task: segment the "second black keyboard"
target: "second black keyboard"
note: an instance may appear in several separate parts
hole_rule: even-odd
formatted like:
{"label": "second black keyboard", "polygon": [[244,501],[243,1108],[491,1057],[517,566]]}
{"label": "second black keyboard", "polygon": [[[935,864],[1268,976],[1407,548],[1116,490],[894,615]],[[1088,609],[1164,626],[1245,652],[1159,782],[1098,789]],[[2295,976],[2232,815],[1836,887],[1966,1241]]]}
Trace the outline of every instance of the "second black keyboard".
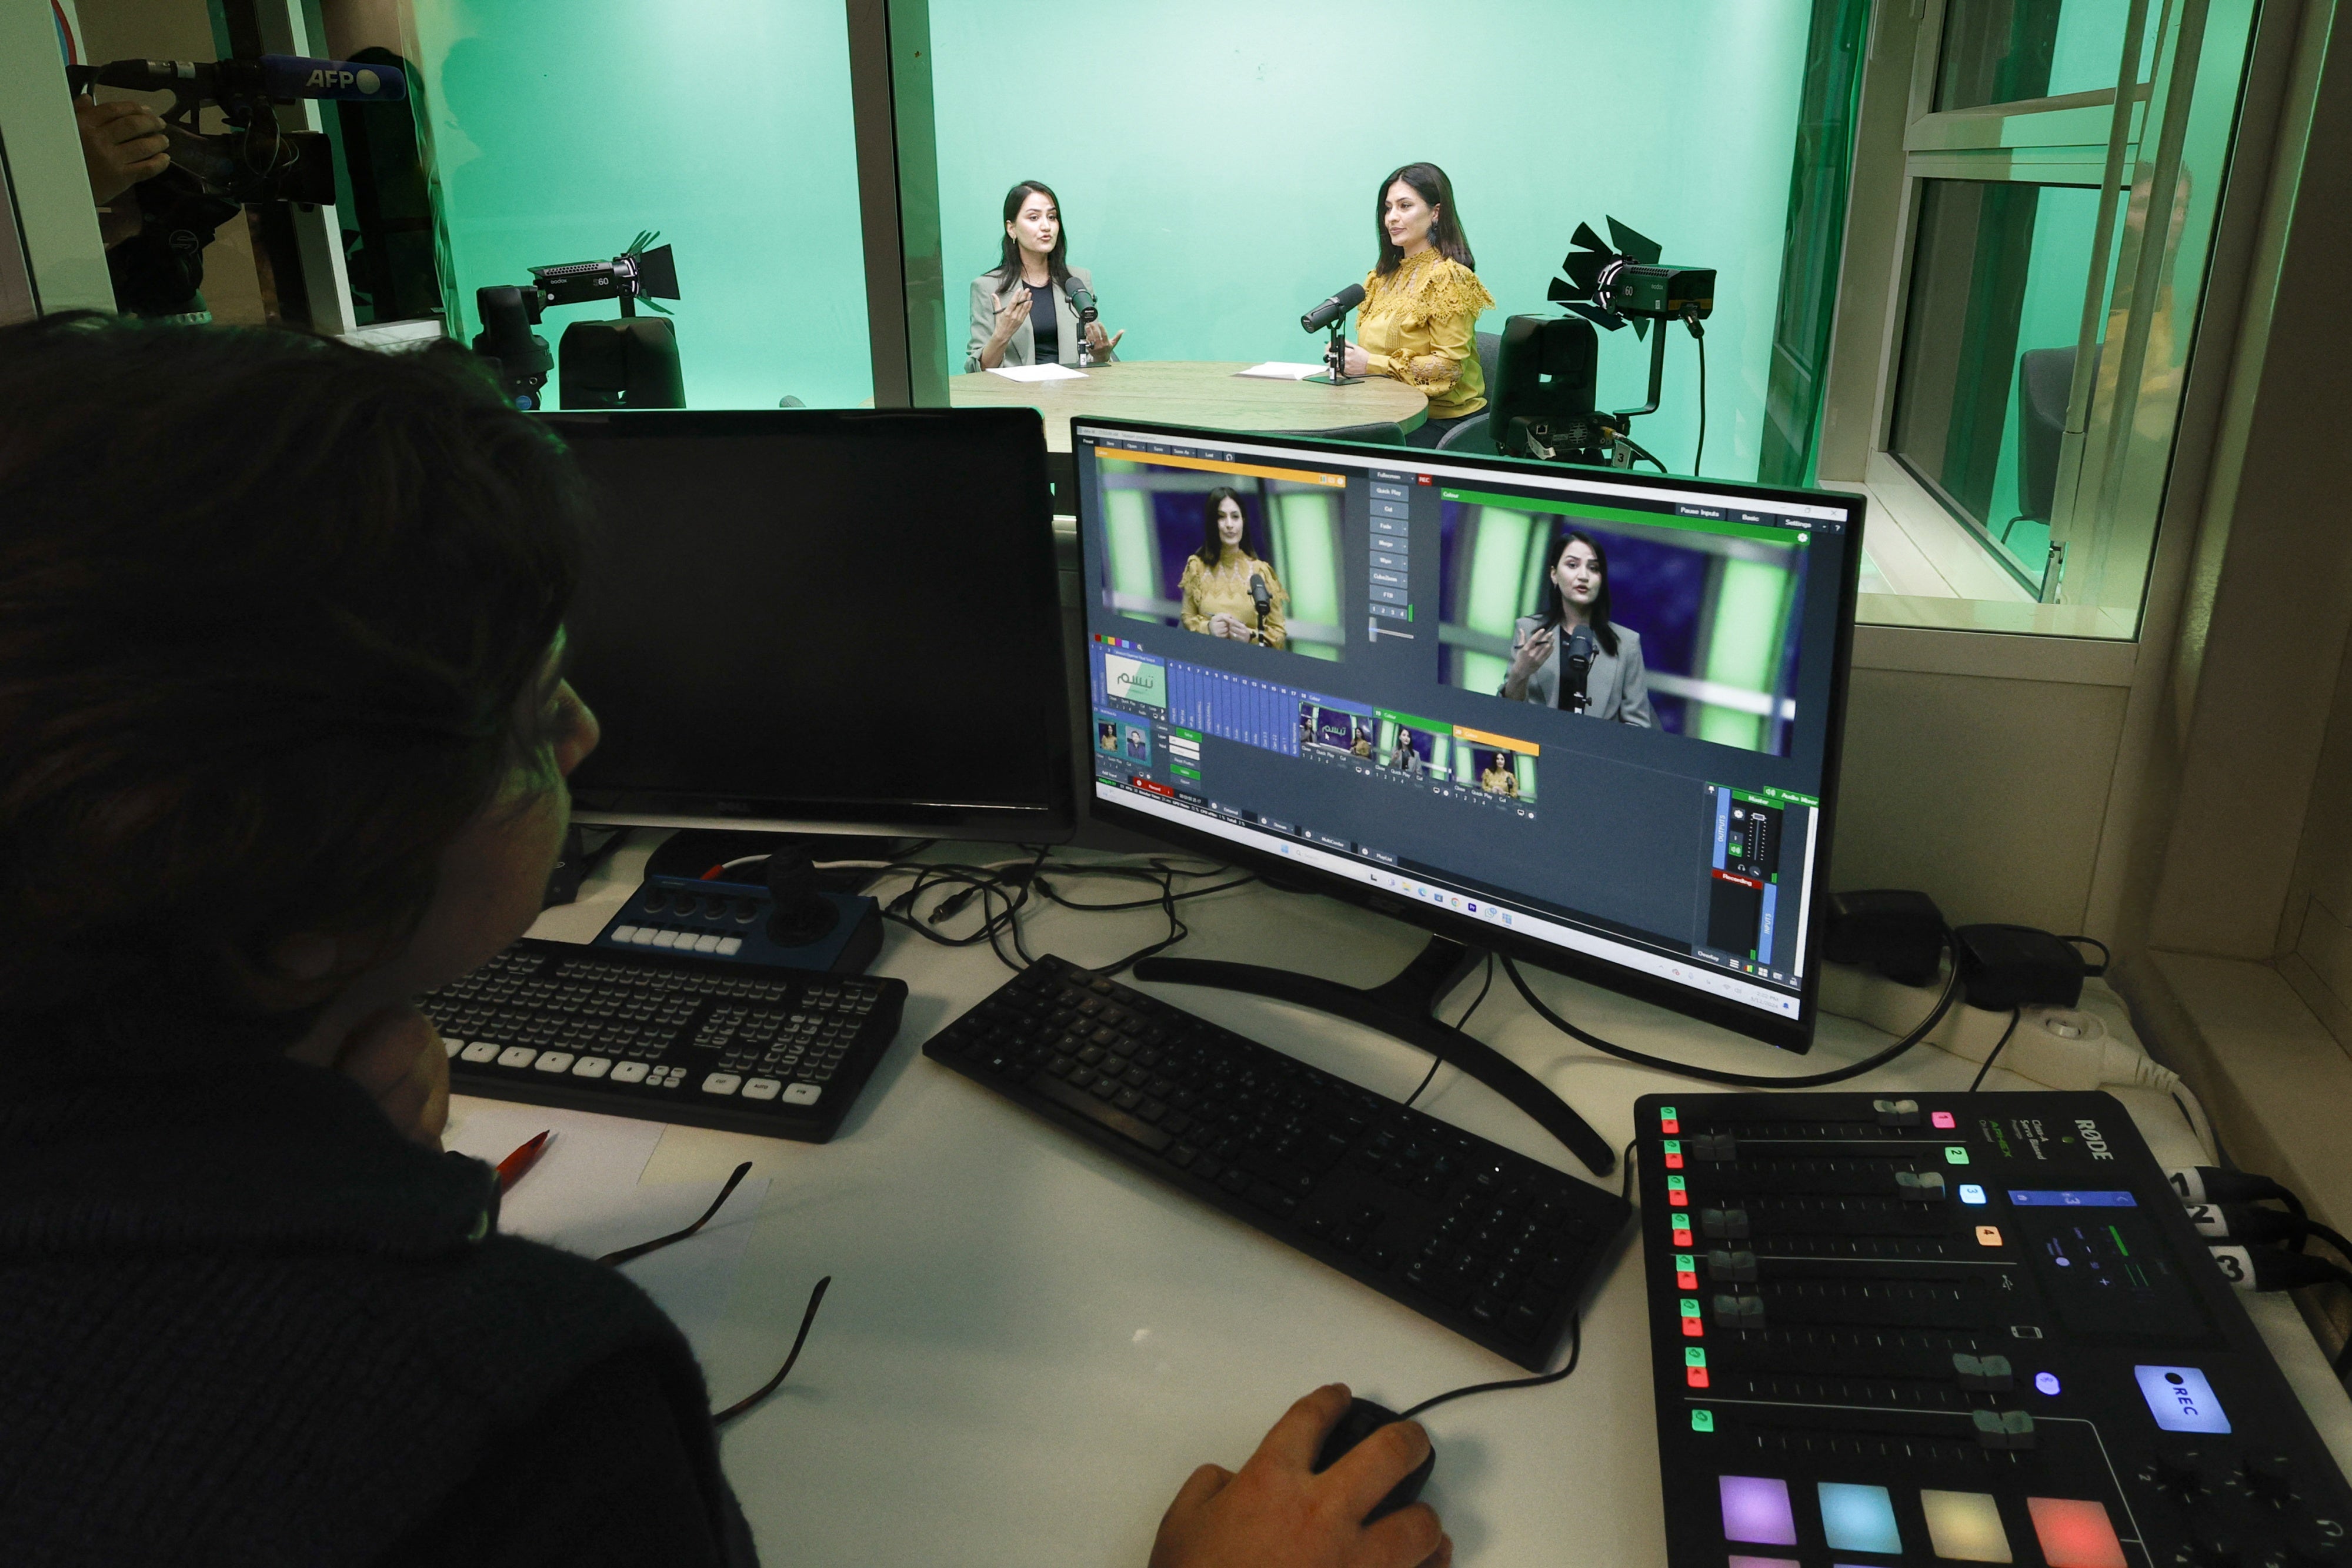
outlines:
{"label": "second black keyboard", "polygon": [[1168,1182],[1529,1370],[1544,1370],[1633,1211],[1623,1199],[1049,954],[925,1044],[924,1054]]}

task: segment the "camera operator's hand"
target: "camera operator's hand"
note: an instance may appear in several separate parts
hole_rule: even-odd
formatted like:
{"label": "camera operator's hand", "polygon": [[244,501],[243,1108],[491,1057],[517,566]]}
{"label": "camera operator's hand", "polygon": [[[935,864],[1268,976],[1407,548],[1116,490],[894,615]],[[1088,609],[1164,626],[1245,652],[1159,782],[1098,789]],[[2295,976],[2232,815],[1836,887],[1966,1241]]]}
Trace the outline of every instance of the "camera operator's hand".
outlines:
{"label": "camera operator's hand", "polygon": [[1292,1405],[1238,1473],[1205,1464],[1192,1475],[1166,1513],[1153,1545],[1150,1568],[1447,1568],[1453,1550],[1429,1504],[1416,1503],[1368,1526],[1363,1516],[1430,1451],[1427,1436],[1416,1422],[1381,1427],[1319,1475],[1311,1468],[1324,1437],[1348,1407],[1349,1390],[1336,1384],[1318,1389]]}
{"label": "camera operator's hand", "polygon": [[139,183],[162,174],[171,164],[163,121],[145,106],[128,100],[97,103],[85,98],[76,101],[75,111],[94,202],[103,207]]}
{"label": "camera operator's hand", "polygon": [[1503,695],[1512,700],[1523,700],[1528,680],[1534,670],[1542,667],[1550,658],[1554,645],[1554,631],[1547,626],[1532,633],[1514,649],[1507,674]]}

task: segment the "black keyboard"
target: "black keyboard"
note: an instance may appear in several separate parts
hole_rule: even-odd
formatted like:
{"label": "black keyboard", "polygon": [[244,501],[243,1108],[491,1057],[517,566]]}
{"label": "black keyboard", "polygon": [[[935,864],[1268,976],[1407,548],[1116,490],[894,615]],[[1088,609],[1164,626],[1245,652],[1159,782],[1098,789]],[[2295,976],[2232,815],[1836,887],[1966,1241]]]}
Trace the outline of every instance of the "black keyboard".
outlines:
{"label": "black keyboard", "polygon": [[830,1140],[897,1032],[908,992],[903,981],[782,970],[670,953],[636,953],[525,938],[473,973],[418,1001],[448,1046],[454,1091],[813,1142]]}
{"label": "black keyboard", "polygon": [[1544,1370],[1633,1211],[1621,1198],[1048,954],[926,1044],[925,1054],[1170,1183],[1528,1369]]}

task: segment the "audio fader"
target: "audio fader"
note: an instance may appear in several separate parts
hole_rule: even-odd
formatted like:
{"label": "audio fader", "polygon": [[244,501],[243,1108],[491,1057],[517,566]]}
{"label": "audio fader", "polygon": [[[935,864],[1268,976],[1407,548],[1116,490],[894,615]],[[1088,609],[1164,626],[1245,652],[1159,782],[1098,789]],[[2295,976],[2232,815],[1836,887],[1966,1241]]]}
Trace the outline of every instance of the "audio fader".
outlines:
{"label": "audio fader", "polygon": [[2352,1563],[2352,1493],[2119,1102],[2104,1093],[1646,1096],[1636,1106],[1642,1210],[1669,1554],[1675,1568],[1864,1568],[1951,1562],[2070,1568],[2311,1568]]}

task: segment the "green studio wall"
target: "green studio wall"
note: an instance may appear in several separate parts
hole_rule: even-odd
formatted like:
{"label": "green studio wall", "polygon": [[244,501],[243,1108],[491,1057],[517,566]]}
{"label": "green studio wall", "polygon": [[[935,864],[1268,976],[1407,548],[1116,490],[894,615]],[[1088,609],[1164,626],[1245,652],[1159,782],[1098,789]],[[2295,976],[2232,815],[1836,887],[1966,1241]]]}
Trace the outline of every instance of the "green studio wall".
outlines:
{"label": "green studio wall", "polygon": [[[682,299],[673,304],[689,405],[772,407],[789,394],[814,406],[855,405],[871,395],[844,5],[833,0],[414,0],[412,56],[419,62],[456,312],[470,338],[477,287],[526,281],[528,266],[613,257],[642,228],[675,245]],[[584,305],[551,311],[541,330],[553,345],[568,321],[615,312]]]}
{"label": "green studio wall", "polygon": [[[1126,359],[1313,360],[1318,345],[1297,328],[1301,312],[1372,265],[1375,185],[1391,167],[1425,157],[1449,171],[1484,281],[1499,304],[1479,325],[1496,332],[1509,313],[1558,313],[1543,299],[1577,222],[1612,214],[1663,244],[1666,259],[1719,268],[1717,309],[1708,326],[1708,473],[1743,479],[1755,475],[1810,8],[1792,0],[1657,0],[1634,7],[1595,0],[1467,0],[1446,7],[1390,0],[1194,0],[1182,5],[1153,0],[930,0],[940,176],[950,329],[961,334],[968,280],[995,261],[1003,194],[1016,179],[1041,178],[1063,197],[1074,262],[1093,270],[1107,324],[1127,330]],[[1675,329],[1663,411],[1636,424],[1636,436],[1675,471],[1687,470],[1697,429],[1695,345]],[[1628,331],[1601,335],[1601,402],[1629,408],[1643,401],[1649,351]]]}

